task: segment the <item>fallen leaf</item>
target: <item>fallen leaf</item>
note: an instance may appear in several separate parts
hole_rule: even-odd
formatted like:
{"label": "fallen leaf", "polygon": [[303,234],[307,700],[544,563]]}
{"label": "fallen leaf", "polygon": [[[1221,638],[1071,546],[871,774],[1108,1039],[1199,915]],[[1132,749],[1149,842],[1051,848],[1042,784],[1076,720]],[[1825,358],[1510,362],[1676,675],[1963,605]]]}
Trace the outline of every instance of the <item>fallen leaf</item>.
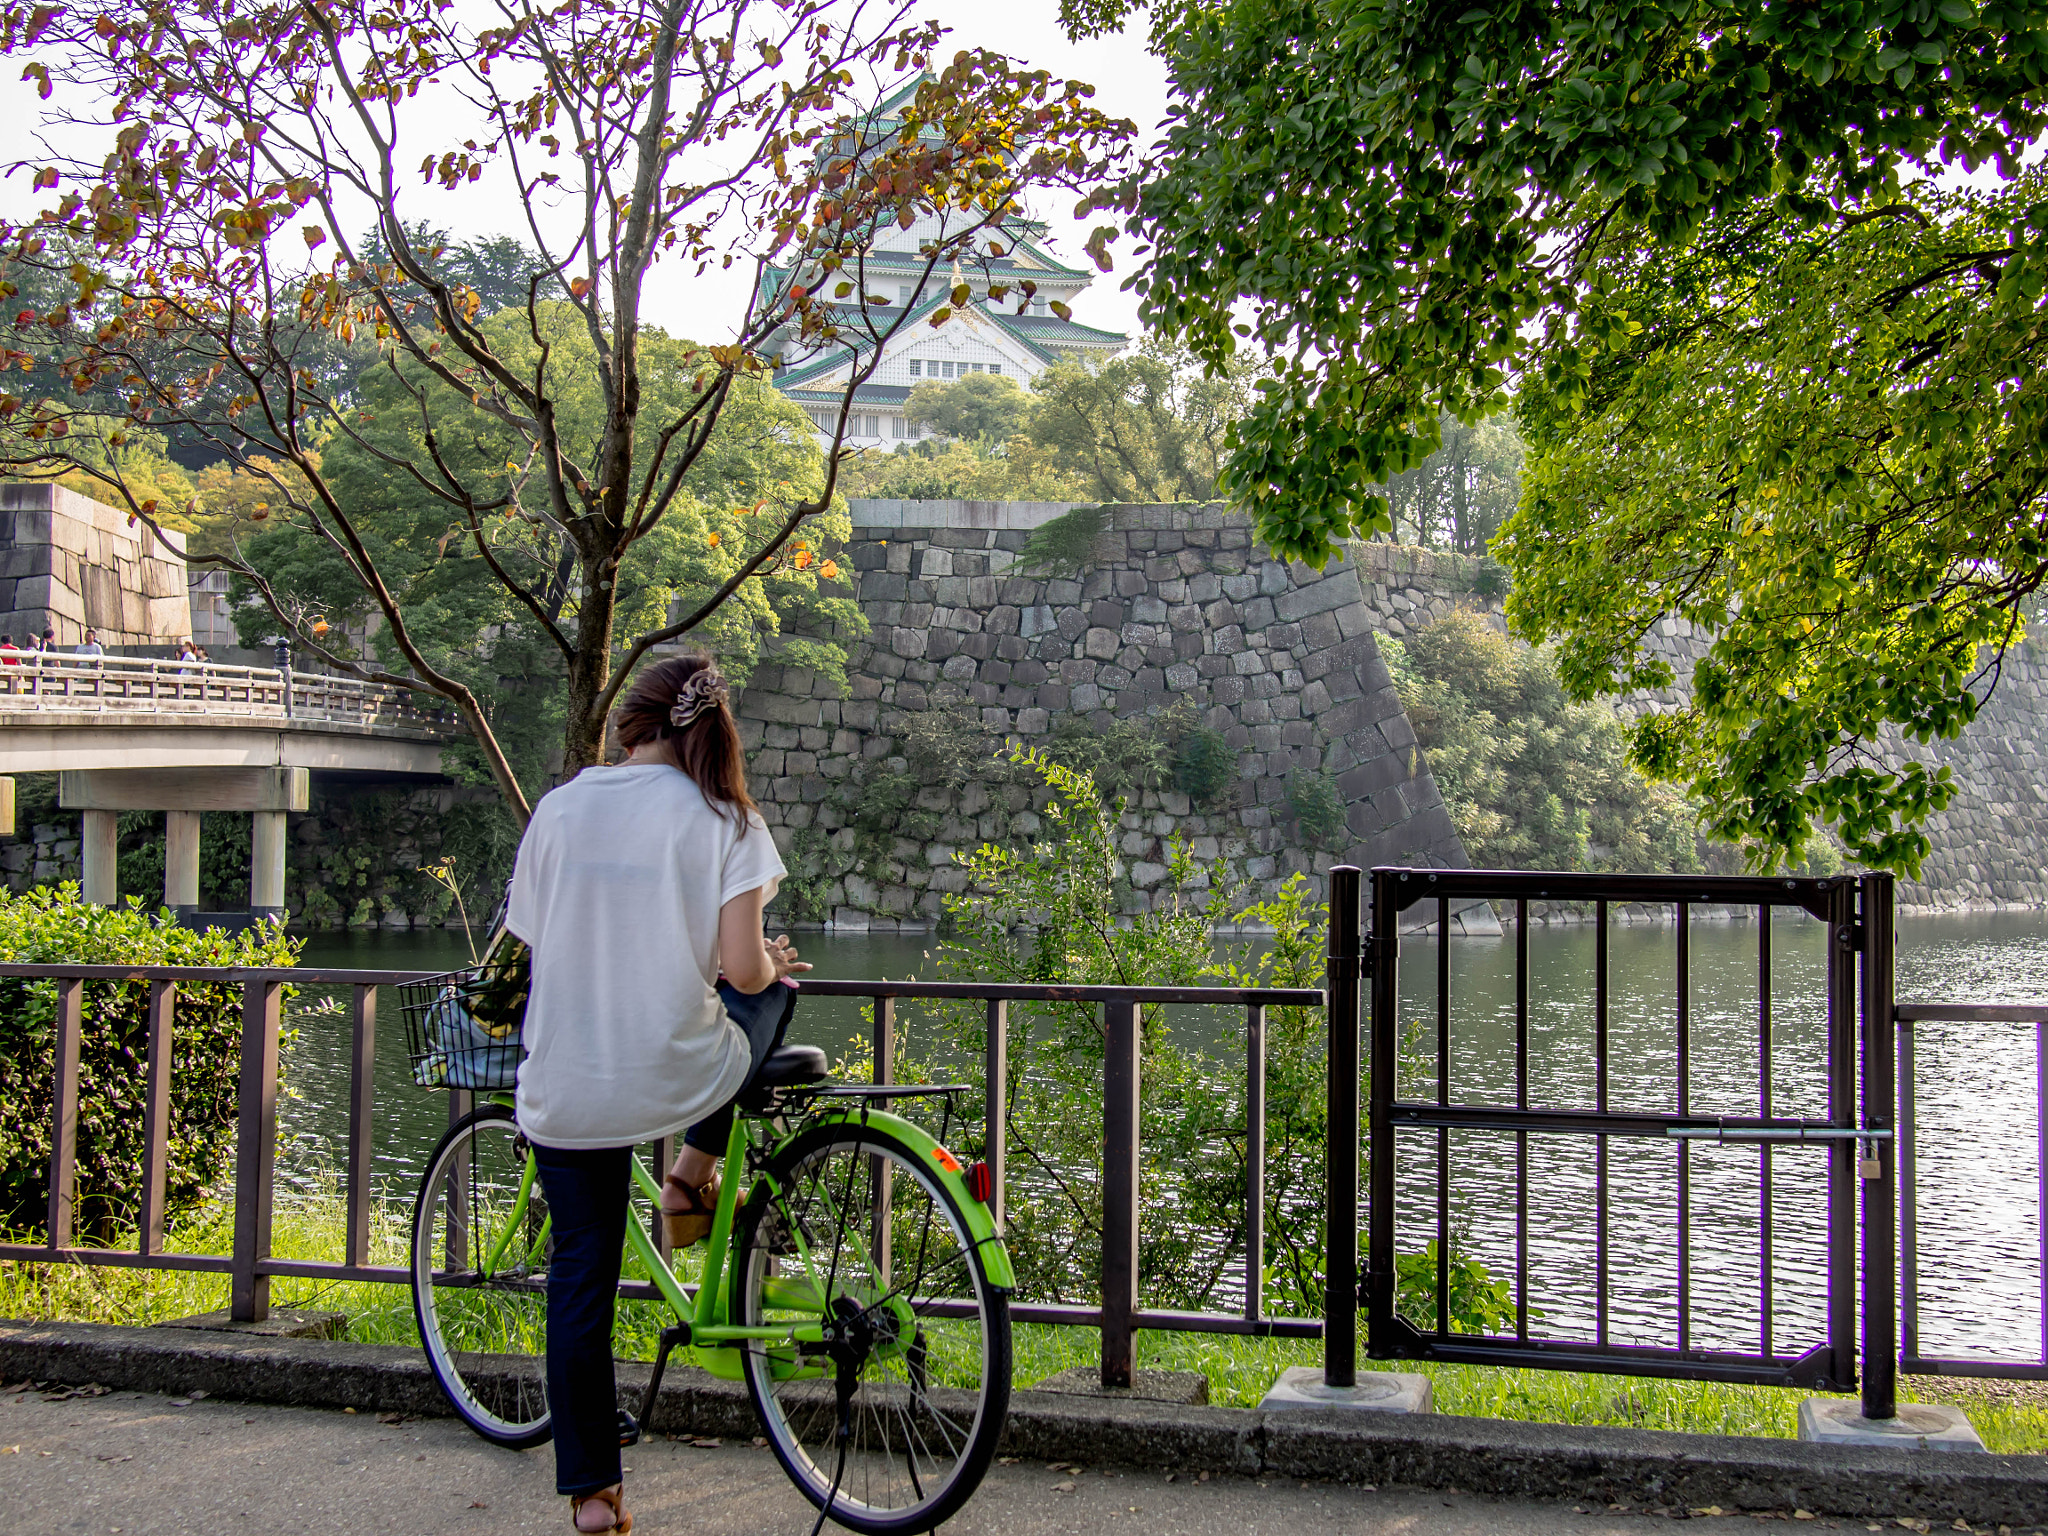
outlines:
{"label": "fallen leaf", "polygon": [[471,1503],[468,1507],[472,1509],[486,1509],[489,1507],[487,1503],[481,1500],[471,1501]]}
{"label": "fallen leaf", "polygon": [[169,1406],[181,1407],[191,1405],[191,1400],[187,1398],[175,1398],[170,1400]]}
{"label": "fallen leaf", "polygon": [[1717,1517],[1723,1514],[1722,1510],[1717,1504],[1708,1506],[1691,1508],[1689,1513],[1696,1517]]}
{"label": "fallen leaf", "polygon": [[1177,1481],[1177,1473],[1170,1473],[1166,1475],[1165,1481],[1168,1483],[1173,1483]]}
{"label": "fallen leaf", "polygon": [[21,1448],[18,1444],[0,1447],[0,1454],[18,1454]]}
{"label": "fallen leaf", "polygon": [[384,1424],[395,1425],[407,1422],[407,1415],[394,1412],[379,1415],[377,1422]]}
{"label": "fallen leaf", "polygon": [[1199,1474],[1199,1481],[1206,1482],[1210,1480],[1211,1474],[1205,1470]]}
{"label": "fallen leaf", "polygon": [[1064,1481],[1053,1485],[1053,1491],[1058,1492],[1071,1492],[1075,1490],[1075,1484],[1071,1481]]}
{"label": "fallen leaf", "polygon": [[203,1389],[190,1391],[187,1395],[191,1400],[195,1401],[203,1399],[209,1396],[209,1393]]}
{"label": "fallen leaf", "polygon": [[692,1439],[689,1443],[695,1448],[720,1448],[722,1441],[717,1438],[704,1437]]}
{"label": "fallen leaf", "polygon": [[358,1410],[352,1406],[346,1406],[343,1410],[344,1414],[353,1415],[357,1414]]}
{"label": "fallen leaf", "polygon": [[50,1457],[55,1453],[45,1450],[37,1452],[40,1457]]}
{"label": "fallen leaf", "polygon": [[756,1436],[752,1438],[751,1444],[757,1448],[766,1448],[769,1443],[766,1437],[762,1436]]}
{"label": "fallen leaf", "polygon": [[1003,1465],[1012,1465],[1017,1464],[1020,1458],[1012,1456],[998,1458],[998,1464]]}
{"label": "fallen leaf", "polygon": [[1817,1518],[1813,1512],[1803,1509],[1795,1509],[1792,1517],[1796,1520],[1813,1520]]}

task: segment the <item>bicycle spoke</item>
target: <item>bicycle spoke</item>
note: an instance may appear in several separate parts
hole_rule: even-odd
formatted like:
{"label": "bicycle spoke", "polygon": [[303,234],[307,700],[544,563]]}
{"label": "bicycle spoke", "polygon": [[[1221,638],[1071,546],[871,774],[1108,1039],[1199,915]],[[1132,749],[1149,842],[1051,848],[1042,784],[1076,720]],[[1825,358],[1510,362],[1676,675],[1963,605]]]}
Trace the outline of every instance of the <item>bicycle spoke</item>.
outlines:
{"label": "bicycle spoke", "polygon": [[[810,1320],[824,1330],[825,1344],[801,1360],[809,1371],[775,1370],[773,1350],[749,1355],[748,1383],[777,1452],[800,1486],[840,1524],[868,1532],[926,1531],[958,1510],[990,1461],[1008,1398],[1009,1340],[1006,1304],[989,1288],[980,1252],[933,1170],[884,1129],[829,1124],[806,1136],[775,1169],[776,1214],[764,1214],[749,1231],[741,1284],[749,1323]],[[838,1381],[848,1371],[846,1463],[835,1495],[831,1486],[839,1451]],[[796,1257],[792,1273],[771,1272],[772,1250]],[[815,1310],[791,1306],[807,1293]]]}

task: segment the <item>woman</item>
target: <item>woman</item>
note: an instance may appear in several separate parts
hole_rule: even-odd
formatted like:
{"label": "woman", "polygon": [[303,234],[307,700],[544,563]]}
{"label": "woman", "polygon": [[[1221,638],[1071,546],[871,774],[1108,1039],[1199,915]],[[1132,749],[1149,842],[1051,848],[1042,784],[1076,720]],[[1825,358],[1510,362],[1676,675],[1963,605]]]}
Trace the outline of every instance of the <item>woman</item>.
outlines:
{"label": "woman", "polygon": [[[621,766],[589,769],[541,799],[518,850],[507,927],[531,947],[533,973],[516,1094],[516,1122],[532,1144],[554,1227],[548,1283],[547,1379],[560,1493],[570,1496],[576,1530],[626,1532],[611,1334],[628,1207],[632,1147],[691,1127],[696,1144],[724,1145],[710,1133],[785,1029],[795,995],[783,978],[808,970],[784,936],[764,942],[761,916],[786,870],[746,788],[744,758],[722,679],[707,657],[664,660],[641,673],[613,718],[628,757]],[[662,1203],[674,1236],[701,1237],[713,1154],[690,1147],[670,1173]]]}

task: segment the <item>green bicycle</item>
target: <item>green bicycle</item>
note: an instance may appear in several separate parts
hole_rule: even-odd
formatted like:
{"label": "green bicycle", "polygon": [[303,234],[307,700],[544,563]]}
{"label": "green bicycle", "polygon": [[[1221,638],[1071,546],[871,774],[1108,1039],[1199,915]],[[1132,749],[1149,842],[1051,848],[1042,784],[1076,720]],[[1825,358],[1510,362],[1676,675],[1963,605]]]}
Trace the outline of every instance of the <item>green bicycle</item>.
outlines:
{"label": "green bicycle", "polygon": [[[639,1420],[645,1423],[673,1349],[718,1378],[744,1380],[770,1448],[820,1514],[858,1532],[903,1533],[931,1530],[964,1507],[993,1459],[1008,1411],[1013,1356],[1008,1305],[1014,1272],[989,1210],[986,1165],[966,1166],[920,1126],[883,1108],[886,1099],[942,1095],[948,1115],[963,1085],[913,1089],[830,1084],[822,1050],[786,1045],[771,1055],[733,1120],[721,1190],[698,1282],[687,1286],[656,1247],[645,1216],[659,1204],[659,1179],[637,1156],[631,1166],[641,1200],[627,1226],[627,1249],[675,1319],[664,1331]],[[455,1411],[485,1439],[523,1449],[551,1437],[544,1368],[550,1222],[532,1154],[513,1120],[510,1092],[492,1091],[445,1134],[429,1161],[416,1202],[411,1239],[412,1292],[428,1363]]]}

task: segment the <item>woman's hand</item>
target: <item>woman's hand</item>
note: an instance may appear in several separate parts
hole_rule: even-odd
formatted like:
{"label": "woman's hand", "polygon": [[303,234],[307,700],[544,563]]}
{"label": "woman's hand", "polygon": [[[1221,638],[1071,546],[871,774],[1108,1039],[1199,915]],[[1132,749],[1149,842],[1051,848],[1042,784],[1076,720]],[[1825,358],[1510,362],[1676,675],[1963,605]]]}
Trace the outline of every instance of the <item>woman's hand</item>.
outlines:
{"label": "woman's hand", "polygon": [[775,971],[775,979],[779,980],[792,974],[807,972],[813,969],[812,964],[798,961],[798,952],[791,944],[787,933],[765,942],[764,948]]}

